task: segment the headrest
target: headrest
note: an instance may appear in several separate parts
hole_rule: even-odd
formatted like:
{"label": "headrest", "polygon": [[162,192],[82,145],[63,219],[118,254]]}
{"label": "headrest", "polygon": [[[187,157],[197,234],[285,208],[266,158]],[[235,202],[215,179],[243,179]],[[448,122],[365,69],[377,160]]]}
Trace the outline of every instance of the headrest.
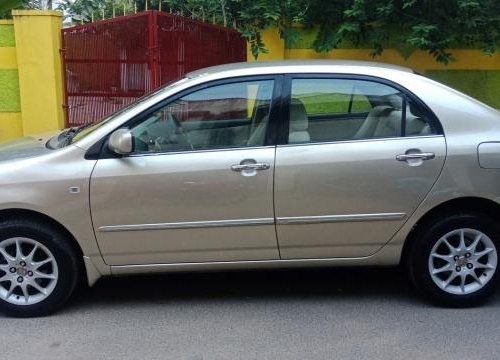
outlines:
{"label": "headrest", "polygon": [[417,105],[412,101],[410,101],[412,100],[408,101],[408,106],[407,113],[410,113],[417,117],[425,118],[426,116],[424,111],[422,111],[421,107]]}
{"label": "headrest", "polygon": [[397,110],[401,110],[402,108],[402,97],[399,95],[393,94],[384,97],[385,102],[391,106],[393,108]]}
{"label": "headrest", "polygon": [[310,136],[308,132],[306,131],[294,131],[296,132],[291,132],[289,135],[289,144],[295,144],[306,143],[310,142]]}
{"label": "headrest", "polygon": [[303,103],[298,99],[292,99],[290,105],[290,132],[299,131],[306,131],[308,128],[308,119],[307,115],[306,110]]}

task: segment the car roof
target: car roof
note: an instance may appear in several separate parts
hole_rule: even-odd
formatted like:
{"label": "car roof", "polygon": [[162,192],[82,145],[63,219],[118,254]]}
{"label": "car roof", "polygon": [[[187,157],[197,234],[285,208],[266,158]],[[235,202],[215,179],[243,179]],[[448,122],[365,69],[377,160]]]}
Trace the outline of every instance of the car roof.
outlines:
{"label": "car roof", "polygon": [[262,73],[292,73],[305,71],[309,73],[314,72],[314,68],[324,68],[328,67],[328,71],[336,72],[334,71],[344,72],[347,68],[352,69],[353,67],[358,68],[358,71],[379,69],[399,71],[409,73],[413,72],[411,68],[396,65],[377,62],[350,60],[288,60],[284,61],[269,61],[247,62],[233,63],[209,67],[201,69],[188,73],[185,77],[192,78],[203,77],[213,75],[221,75],[227,72],[234,72],[243,71],[247,74],[250,72],[256,75]]}

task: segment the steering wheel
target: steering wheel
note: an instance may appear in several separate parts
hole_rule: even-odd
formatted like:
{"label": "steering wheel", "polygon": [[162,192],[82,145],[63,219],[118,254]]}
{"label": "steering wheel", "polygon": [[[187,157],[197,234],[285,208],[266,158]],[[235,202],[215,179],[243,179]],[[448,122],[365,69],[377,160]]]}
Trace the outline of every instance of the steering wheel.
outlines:
{"label": "steering wheel", "polygon": [[[194,148],[188,137],[184,131],[181,124],[175,117],[172,113],[167,113],[167,123],[171,124],[170,128],[176,131],[168,137],[160,136],[154,139],[154,146],[155,150],[160,151],[164,148],[166,144],[179,144],[188,145],[192,151]],[[179,135],[181,139],[179,142]]]}

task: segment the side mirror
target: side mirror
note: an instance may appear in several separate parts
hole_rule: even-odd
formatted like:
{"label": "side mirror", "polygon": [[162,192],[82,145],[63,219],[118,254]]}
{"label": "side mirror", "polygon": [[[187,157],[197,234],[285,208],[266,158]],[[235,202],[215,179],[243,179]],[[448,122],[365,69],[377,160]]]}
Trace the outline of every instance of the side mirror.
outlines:
{"label": "side mirror", "polygon": [[131,153],[134,149],[134,143],[132,134],[129,129],[119,129],[114,132],[111,135],[108,142],[108,149],[115,153],[122,155]]}

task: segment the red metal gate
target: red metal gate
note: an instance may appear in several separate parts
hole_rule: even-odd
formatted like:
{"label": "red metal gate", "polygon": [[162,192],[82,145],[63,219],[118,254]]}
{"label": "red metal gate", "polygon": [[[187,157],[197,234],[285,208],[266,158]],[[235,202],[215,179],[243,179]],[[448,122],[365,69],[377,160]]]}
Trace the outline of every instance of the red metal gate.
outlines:
{"label": "red metal gate", "polygon": [[141,13],[68,28],[62,30],[63,42],[62,56],[64,69],[66,118],[68,126],[75,126],[90,123],[112,113],[158,87],[191,71],[208,66],[246,60],[246,43],[237,32],[231,29],[157,11],[147,11]]}

